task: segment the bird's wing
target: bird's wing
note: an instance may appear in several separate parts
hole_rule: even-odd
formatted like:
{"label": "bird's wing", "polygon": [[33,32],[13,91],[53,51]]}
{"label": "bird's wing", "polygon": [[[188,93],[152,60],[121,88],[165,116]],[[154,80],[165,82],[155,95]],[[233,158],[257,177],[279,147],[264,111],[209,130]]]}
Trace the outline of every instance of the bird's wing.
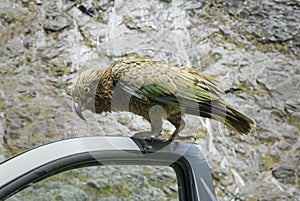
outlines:
{"label": "bird's wing", "polygon": [[147,59],[141,60],[123,61],[115,63],[112,68],[112,77],[125,91],[134,97],[141,100],[152,100],[169,104],[175,104],[187,107],[191,107],[195,106],[195,103],[206,102],[209,100],[220,100],[219,94],[221,91],[217,88],[215,79],[207,75],[201,73],[191,68],[185,67],[177,68],[161,62]]}

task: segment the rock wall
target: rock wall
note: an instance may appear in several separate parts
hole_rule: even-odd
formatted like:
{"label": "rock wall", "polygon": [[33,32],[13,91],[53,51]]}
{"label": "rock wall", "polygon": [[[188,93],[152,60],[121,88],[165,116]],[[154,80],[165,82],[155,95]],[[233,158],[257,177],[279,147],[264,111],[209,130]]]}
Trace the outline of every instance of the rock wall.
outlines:
{"label": "rock wall", "polygon": [[[0,132],[0,161],[4,159],[41,144],[62,139],[87,135],[119,135],[132,136],[135,132],[149,129],[149,124],[139,117],[126,113],[119,113],[95,115],[90,113],[86,114],[90,122],[83,122],[74,114],[70,92],[72,84],[79,70],[92,67],[104,68],[114,61],[129,54],[139,54],[180,66],[185,65],[192,66],[220,80],[220,87],[225,91],[224,98],[233,105],[256,120],[257,128],[248,136],[236,135],[220,124],[195,117],[187,116],[187,128],[181,133],[195,136],[199,144],[205,151],[211,167],[219,200],[297,200],[300,196],[299,178],[300,174],[300,137],[300,67],[300,2],[287,0],[237,1],[191,1],[175,0],[130,1],[62,0],[53,1],[41,0],[28,0],[16,1],[3,0],[0,4]],[[169,134],[174,128],[165,122],[164,133]]]}

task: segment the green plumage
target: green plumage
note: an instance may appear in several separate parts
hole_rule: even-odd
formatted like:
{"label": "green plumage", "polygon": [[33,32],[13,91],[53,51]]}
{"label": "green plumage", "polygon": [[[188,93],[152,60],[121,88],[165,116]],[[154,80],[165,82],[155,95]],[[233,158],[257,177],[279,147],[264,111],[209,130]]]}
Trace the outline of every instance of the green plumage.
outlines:
{"label": "green plumage", "polygon": [[[161,120],[156,120],[162,118],[162,113],[155,110],[151,110],[152,106],[158,105],[165,110],[167,119],[177,128],[170,139],[173,140],[184,126],[184,122],[181,116],[185,113],[214,119],[223,123],[230,128],[241,134],[248,134],[255,125],[254,121],[240,112],[237,111],[220,97],[221,92],[216,85],[217,80],[207,75],[188,67],[175,67],[162,62],[144,58],[134,58],[125,58],[114,63],[104,70],[96,69],[81,73],[75,84],[74,89],[73,97],[80,102],[80,106],[98,113],[105,111],[111,111],[111,105],[114,92],[118,86],[124,96],[131,96],[129,103],[128,110],[144,117],[151,122],[151,131],[138,134],[135,137],[148,138],[153,135],[158,136],[161,130]],[[88,86],[90,93],[89,95],[94,105],[86,105],[88,97],[82,98],[84,94],[84,86]],[[92,79],[94,83],[96,79],[98,84],[90,84]],[[82,116],[80,108],[77,107],[77,111]],[[121,100],[123,97],[117,97]]]}

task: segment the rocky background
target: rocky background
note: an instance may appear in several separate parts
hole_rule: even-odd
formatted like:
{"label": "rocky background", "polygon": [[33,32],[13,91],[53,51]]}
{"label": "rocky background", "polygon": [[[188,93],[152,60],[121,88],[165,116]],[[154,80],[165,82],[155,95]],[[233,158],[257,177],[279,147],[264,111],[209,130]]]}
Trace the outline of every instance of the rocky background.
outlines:
{"label": "rocky background", "polygon": [[[228,1],[218,0],[212,1],[154,0],[150,1],[124,0],[59,0],[55,1],[43,0],[1,0],[0,5],[0,140],[0,161],[33,147],[52,141],[86,135],[121,135],[130,136],[139,131],[149,129],[149,124],[141,118],[128,113],[119,113],[95,115],[87,112],[85,115],[89,121],[84,123],[76,116],[72,108],[71,88],[78,71],[85,68],[94,67],[103,68],[123,56],[130,54],[137,54],[164,61],[178,66],[185,65],[191,66],[219,79],[221,88],[225,91],[224,98],[230,103],[256,120],[257,126],[254,132],[247,136],[236,135],[216,122],[195,117],[187,116],[187,127],[181,134],[194,135],[206,154],[213,174],[218,200],[299,200],[300,194],[300,134],[300,0],[266,0],[254,1],[232,0]],[[172,132],[174,128],[166,122],[164,128],[165,135]]]}

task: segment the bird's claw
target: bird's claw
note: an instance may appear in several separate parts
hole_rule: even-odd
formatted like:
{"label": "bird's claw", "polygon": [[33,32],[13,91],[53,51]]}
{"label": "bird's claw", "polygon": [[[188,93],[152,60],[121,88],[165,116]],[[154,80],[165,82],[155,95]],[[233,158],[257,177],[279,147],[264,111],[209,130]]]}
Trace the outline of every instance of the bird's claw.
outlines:
{"label": "bird's claw", "polygon": [[192,136],[178,136],[174,139],[180,141],[188,141],[194,143],[196,141],[196,137]]}
{"label": "bird's claw", "polygon": [[141,132],[137,133],[132,136],[133,138],[144,139],[148,139],[148,140],[152,139],[151,134],[150,132]]}
{"label": "bird's claw", "polygon": [[158,144],[159,144],[163,142],[170,142],[172,141],[167,141],[160,138],[158,137],[160,136],[155,133],[154,135],[152,131],[148,132],[140,132],[133,135],[132,138],[138,139],[140,143],[142,150],[146,153],[150,153],[157,149],[151,144],[156,144],[157,147],[157,143],[154,142],[158,142]]}
{"label": "bird's claw", "polygon": [[152,136],[151,138],[150,132],[140,132],[135,134],[131,137],[134,138],[135,138],[139,140],[142,147],[142,149],[145,153],[149,153],[152,149],[153,150],[152,146],[150,146],[147,142],[147,140],[151,140],[152,142]]}

